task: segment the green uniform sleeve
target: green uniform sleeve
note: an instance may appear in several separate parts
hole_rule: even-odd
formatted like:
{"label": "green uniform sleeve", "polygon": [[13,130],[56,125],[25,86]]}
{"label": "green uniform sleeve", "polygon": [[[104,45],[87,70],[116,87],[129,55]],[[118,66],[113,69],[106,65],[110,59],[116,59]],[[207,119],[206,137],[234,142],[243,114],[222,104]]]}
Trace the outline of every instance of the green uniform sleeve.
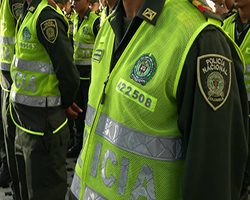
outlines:
{"label": "green uniform sleeve", "polygon": [[[179,116],[178,125],[183,134],[186,154],[185,163],[183,185],[183,200],[216,200],[241,199],[240,196],[243,196],[245,173],[248,150],[247,137],[248,139],[248,107],[247,96],[244,84],[243,67],[241,62],[231,42],[218,30],[214,27],[210,26],[205,29],[198,37],[190,50],[185,63],[178,86],[177,97],[178,112]],[[203,76],[198,73],[199,65],[205,64],[201,58],[198,63],[196,58],[210,57],[222,57],[228,59],[227,64],[231,62],[231,73],[228,71],[216,81],[211,74],[213,72],[218,75],[224,73],[217,73],[215,67],[206,68],[206,70],[212,70],[210,74],[204,72]],[[210,97],[216,97],[216,95],[224,98],[218,103],[212,102]],[[221,86],[223,94],[218,92]],[[214,111],[213,106],[217,108]],[[226,97],[227,91],[229,95]],[[222,105],[218,108],[218,104]]]}
{"label": "green uniform sleeve", "polygon": [[[54,70],[59,81],[59,87],[61,94],[63,106],[66,107],[70,106],[74,101],[79,84],[79,74],[73,62],[73,48],[69,38],[67,34],[68,26],[64,18],[57,13],[51,8],[48,7],[43,10],[40,15],[38,19],[37,26],[37,35],[39,40],[43,45],[47,51],[53,64]],[[52,35],[46,35],[46,31],[43,31],[41,25],[47,20],[53,20],[57,29],[55,34],[51,36]]]}

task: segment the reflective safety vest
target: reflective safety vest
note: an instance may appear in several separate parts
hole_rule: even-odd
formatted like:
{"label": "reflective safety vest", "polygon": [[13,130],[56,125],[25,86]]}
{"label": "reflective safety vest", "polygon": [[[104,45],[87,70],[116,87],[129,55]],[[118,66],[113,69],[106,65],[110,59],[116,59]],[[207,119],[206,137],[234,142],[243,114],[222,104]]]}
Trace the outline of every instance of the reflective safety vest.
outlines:
{"label": "reflective safety vest", "polygon": [[115,36],[109,20],[105,20],[97,37],[92,59],[92,72],[88,106],[86,115],[83,147],[77,162],[70,192],[78,199],[83,200],[91,199],[112,200],[144,199],[151,200],[182,200],[182,192],[183,168],[184,165],[183,139],[177,124],[178,116],[176,102],[176,94],[179,80],[186,57],[195,39],[202,30],[213,22],[209,21],[191,4],[186,0],[167,0],[155,26],[144,20],[133,36],[111,72],[110,67],[114,45]]}
{"label": "reflective safety vest", "polygon": [[[250,101],[250,29],[249,29],[243,41],[240,46],[241,51],[244,57],[246,66],[246,71],[245,76],[244,78],[247,91],[248,97],[248,101]],[[231,16],[224,21],[223,29],[228,33],[233,40],[235,40],[235,28],[236,28],[234,19],[237,14],[236,12],[235,14]]]}
{"label": "reflective safety vest", "polygon": [[[28,12],[23,21],[17,33],[16,40],[16,53],[13,59],[11,67],[11,75],[13,82],[11,89],[10,97],[12,102],[29,106],[34,107],[53,107],[61,105],[61,97],[60,92],[58,86],[58,81],[56,77],[52,63],[47,52],[43,46],[42,46],[37,37],[36,28],[37,20],[39,15],[44,8],[49,6],[50,7],[63,16],[62,11],[58,8],[56,9],[49,5],[47,0],[42,0],[34,12]],[[42,133],[31,132],[35,134],[42,135]],[[28,129],[24,131],[30,132]],[[18,126],[16,122],[14,123]]]}
{"label": "reflective safety vest", "polygon": [[[0,11],[0,70],[6,71],[10,71],[10,67],[13,57],[14,53],[15,41],[15,18],[12,13],[10,7],[9,0],[4,0],[2,3]],[[16,3],[14,8],[13,7],[13,12],[19,12],[19,11],[22,6],[22,4]],[[2,84],[1,84],[3,89],[6,90],[8,89]]]}
{"label": "reflective safety vest", "polygon": [[93,46],[95,41],[95,36],[93,30],[94,23],[99,16],[94,12],[90,12],[88,17],[85,18],[81,24],[79,28],[78,29],[78,25],[79,19],[78,21],[78,16],[77,14],[74,20],[73,38],[74,44],[74,61],[76,65],[87,66],[85,65],[90,66],[91,64],[91,59],[93,50]]}

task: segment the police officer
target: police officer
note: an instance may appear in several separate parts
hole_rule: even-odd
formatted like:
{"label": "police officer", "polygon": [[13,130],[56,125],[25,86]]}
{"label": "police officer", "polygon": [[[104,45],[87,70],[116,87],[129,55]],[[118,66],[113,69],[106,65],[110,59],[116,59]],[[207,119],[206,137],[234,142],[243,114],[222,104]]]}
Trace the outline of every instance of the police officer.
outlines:
{"label": "police officer", "polygon": [[247,142],[248,132],[247,109],[248,111],[247,96],[244,84],[242,57],[239,50],[221,29],[221,22],[199,0],[192,3],[187,0],[160,0],[156,2],[148,0],[120,0],[114,13],[104,23],[97,36],[92,59],[92,73],[90,89],[83,147],[76,166],[74,178],[71,187],[71,199],[115,199],[202,200],[239,200],[242,195],[244,173],[247,161],[248,149]]}
{"label": "police officer", "polygon": [[77,93],[77,98],[76,102],[80,107],[83,111],[78,117],[75,121],[76,129],[75,140],[75,144],[69,149],[68,153],[68,157],[77,157],[82,147],[83,136],[84,126],[84,120],[87,107],[88,95],[88,91],[90,82],[91,70],[91,58],[94,44],[96,36],[98,32],[100,24],[100,18],[95,12],[90,10],[89,6],[90,4],[90,0],[75,0],[74,3],[74,7],[77,14],[74,19],[73,37],[74,45],[74,61],[78,70],[80,74],[80,85],[79,89]]}
{"label": "police officer", "polygon": [[[233,5],[237,8],[238,12],[236,12],[225,20],[223,28],[227,31],[232,38],[237,44],[240,48],[242,52],[245,59],[246,68],[245,79],[248,97],[248,103],[250,106],[250,34],[250,1],[248,0],[235,0]],[[250,170],[249,168],[248,171],[248,185],[250,185]],[[228,3],[232,2],[228,0],[228,2],[226,3]],[[249,163],[249,167],[250,169],[250,164]],[[250,113],[249,111],[249,115],[250,117]]]}
{"label": "police officer", "polygon": [[11,75],[13,82],[10,95],[11,103],[10,111],[13,121],[17,127],[16,130],[16,155],[22,156],[22,160],[18,160],[18,169],[19,175],[24,175],[27,181],[27,186],[21,184],[21,187],[27,187],[28,191],[28,195],[22,193],[22,199],[28,200],[64,200],[67,189],[66,161],[66,153],[69,136],[69,132],[66,114],[75,119],[80,111],[79,107],[73,102],[79,85],[79,74],[73,63],[73,49],[67,33],[68,29],[68,25],[64,16],[60,9],[54,1],[42,0],[27,0],[24,4],[24,10],[19,21],[16,36],[15,55],[11,67]]}
{"label": "police officer", "polygon": [[[20,199],[20,194],[19,181],[17,171],[14,147],[15,135],[15,126],[12,121],[10,115],[8,107],[9,107],[9,95],[10,89],[12,82],[10,75],[10,68],[14,53],[15,41],[15,28],[17,20],[21,13],[22,9],[23,1],[21,0],[3,0],[1,7],[0,14],[0,23],[1,21],[0,30],[1,39],[0,44],[1,47],[0,60],[1,82],[2,94],[1,110],[5,142],[7,156],[4,156],[3,163],[1,168],[0,179],[0,186],[7,186],[11,180],[10,178],[9,171],[10,170],[11,177],[13,182],[12,186],[15,197],[16,200]],[[6,164],[8,159],[8,165]]]}

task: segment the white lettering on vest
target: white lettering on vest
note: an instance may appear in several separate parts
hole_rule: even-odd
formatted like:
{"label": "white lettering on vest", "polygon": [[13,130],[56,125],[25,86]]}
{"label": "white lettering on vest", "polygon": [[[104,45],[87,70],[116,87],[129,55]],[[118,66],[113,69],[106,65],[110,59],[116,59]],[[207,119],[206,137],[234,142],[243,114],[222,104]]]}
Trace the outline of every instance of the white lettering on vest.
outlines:
{"label": "white lettering on vest", "polygon": [[[144,197],[148,200],[154,200],[156,199],[154,182],[153,178],[153,174],[152,170],[148,165],[144,165],[141,170],[139,174],[136,182],[134,187],[133,188],[130,198],[135,200]],[[106,173],[107,171],[107,165],[110,160],[113,166],[118,166],[118,162],[117,158],[115,154],[112,150],[106,150],[106,151],[103,158],[101,168],[101,176],[103,181],[106,186],[110,188],[114,185],[116,181],[116,177],[112,175],[111,174],[108,178]],[[122,195],[124,195],[126,190],[127,181],[129,172],[129,168],[130,162],[128,158],[122,156],[121,160],[120,173],[118,187],[118,193]],[[99,164],[102,147],[102,144],[98,142],[95,147],[95,150],[92,162],[92,166],[90,174],[95,178],[99,175],[97,175],[98,171],[98,164]],[[110,167],[109,169],[108,169],[110,173],[112,170],[110,172]]]}
{"label": "white lettering on vest", "polygon": [[103,181],[106,186],[111,187],[115,182],[115,177],[111,175],[109,178],[106,175],[106,168],[108,160],[111,160],[112,164],[116,166],[117,164],[116,156],[115,155],[113,151],[109,150],[108,149],[105,153],[102,163],[102,168],[101,173]]}
{"label": "white lettering on vest", "polygon": [[140,198],[141,197],[146,197],[147,199],[148,200],[154,200],[156,199],[155,195],[155,191],[154,184],[153,175],[152,171],[149,166],[145,165],[144,165],[139,175],[136,183],[131,194],[131,199],[135,200]]}
{"label": "white lettering on vest", "polygon": [[202,70],[204,74],[210,71],[216,70],[221,72],[223,73],[227,76],[228,74],[227,69],[223,66],[225,66],[225,60],[222,58],[213,58],[215,57],[207,59],[206,60],[206,64],[207,64],[206,66],[202,68]]}
{"label": "white lettering on vest", "polygon": [[36,77],[32,75],[30,78],[27,78],[27,74],[22,74],[21,72],[17,72],[14,77],[14,81],[16,88],[28,91],[36,92]]}

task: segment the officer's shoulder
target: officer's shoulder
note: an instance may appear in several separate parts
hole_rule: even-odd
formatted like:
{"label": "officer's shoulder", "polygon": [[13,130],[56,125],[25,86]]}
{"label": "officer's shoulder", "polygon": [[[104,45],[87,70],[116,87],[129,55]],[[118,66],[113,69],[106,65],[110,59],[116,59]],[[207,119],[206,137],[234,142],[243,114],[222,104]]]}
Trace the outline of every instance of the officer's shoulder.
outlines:
{"label": "officer's shoulder", "polygon": [[205,0],[191,0],[191,1],[195,8],[199,10],[204,16],[206,19],[211,18],[209,19],[214,19],[220,21],[222,24],[222,18],[214,13],[211,7],[207,4]]}

